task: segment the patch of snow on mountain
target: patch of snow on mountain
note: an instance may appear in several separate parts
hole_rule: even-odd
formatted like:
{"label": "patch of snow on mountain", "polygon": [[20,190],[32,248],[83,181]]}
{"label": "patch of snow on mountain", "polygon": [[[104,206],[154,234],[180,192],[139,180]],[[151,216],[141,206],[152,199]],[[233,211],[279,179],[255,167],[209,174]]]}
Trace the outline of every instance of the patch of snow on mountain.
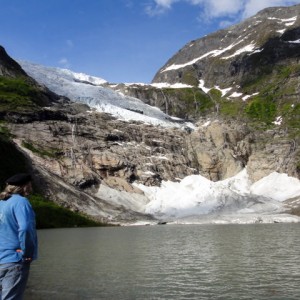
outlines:
{"label": "patch of snow on mountain", "polygon": [[146,104],[139,99],[123,95],[111,89],[98,85],[107,82],[102,79],[80,73],[75,73],[69,70],[46,67],[28,62],[21,61],[20,64],[27,74],[34,78],[38,82],[44,85],[52,91],[59,95],[65,96],[73,101],[83,103],[101,112],[109,113],[123,120],[134,120],[156,125],[172,127],[179,127],[190,126],[190,124],[181,124],[167,115],[157,108]]}
{"label": "patch of snow on mountain", "polygon": [[179,83],[174,84],[164,83],[154,83],[150,85],[157,88],[192,88],[193,86],[185,84]]}
{"label": "patch of snow on mountain", "polygon": [[254,96],[260,94],[258,93],[254,93],[251,95],[246,95],[243,97],[242,98],[243,101],[245,101],[250,98]]}
{"label": "patch of snow on mountain", "polygon": [[139,184],[137,187],[143,190],[149,201],[145,208],[145,212],[153,215],[159,218],[168,218],[173,220],[184,217],[211,214],[266,214],[274,214],[281,213],[283,209],[282,201],[296,196],[300,196],[300,181],[295,178],[289,177],[285,174],[273,173],[254,184],[251,183],[246,169],[233,177],[219,182],[213,182],[200,175],[192,175],[185,178],[180,182],[163,181],[160,187],[149,187]]}
{"label": "patch of snow on mountain", "polygon": [[300,39],[292,41],[286,41],[289,43],[298,43],[296,44],[300,43]]}
{"label": "patch of snow on mountain", "polygon": [[280,24],[284,23],[285,26],[290,26],[294,25],[295,21],[296,23],[297,17],[298,16],[296,16],[286,19],[281,19],[273,17],[269,17],[268,19],[273,20],[278,20],[279,25]]}
{"label": "patch of snow on mountain", "polygon": [[[197,86],[201,89],[207,94],[212,88],[207,88],[206,89],[204,80],[200,79],[202,80],[199,80],[199,85]],[[226,95],[232,88],[233,87],[225,88],[223,89],[218,86],[215,86],[214,89],[216,89],[220,91],[222,95],[222,97]]]}
{"label": "patch of snow on mountain", "polygon": [[223,98],[231,89],[233,88],[231,87],[225,89],[221,89],[219,86],[215,86],[215,89],[219,90],[221,93]]}
{"label": "patch of snow on mountain", "polygon": [[274,122],[271,122],[276,125],[281,125],[281,124],[283,120],[281,116],[279,116],[279,118],[278,116]]}
{"label": "patch of snow on mountain", "polygon": [[280,30],[275,31],[281,34],[283,34],[286,30],[287,29],[284,29]]}
{"label": "patch of snow on mountain", "polygon": [[205,84],[204,80],[200,79],[202,80],[199,80],[199,84],[198,87],[203,90],[206,94],[211,90],[211,88],[207,88],[204,86]]}
{"label": "patch of snow on mountain", "polygon": [[210,51],[197,58],[193,59],[193,60],[188,62],[184,64],[174,64],[162,70],[161,73],[172,70],[180,69],[193,64],[200,60],[209,56],[213,56],[214,57],[218,56],[227,51],[230,50],[242,42],[244,40],[241,40],[237,42],[232,44],[227,47],[222,49],[218,49]]}
{"label": "patch of snow on mountain", "polygon": [[240,53],[249,52],[253,52],[255,48],[256,45],[254,44],[249,44],[242,48],[237,50],[234,54],[230,55],[231,56],[222,57],[222,59],[228,59],[236,56],[242,54]]}
{"label": "patch of snow on mountain", "polygon": [[290,198],[293,198],[300,195],[300,180],[296,178],[288,176],[287,174],[274,172],[267,176],[263,178],[255,183],[251,186],[250,191],[254,194],[263,196],[268,197],[274,199],[278,201],[284,201]]}
{"label": "patch of snow on mountain", "polygon": [[236,92],[235,92],[233,93],[228,97],[230,97],[235,98],[240,97],[244,94]]}
{"label": "patch of snow on mountain", "polygon": [[[200,175],[192,175],[185,178],[180,182],[163,181],[160,187],[149,187],[139,184],[137,187],[143,190],[149,201],[145,208],[145,212],[153,215],[159,218],[167,218],[176,219],[191,216],[220,213],[235,214],[246,214],[277,213],[282,212],[283,207],[282,201],[295,196],[300,196],[300,187],[299,180],[283,174],[273,173],[255,184],[251,183],[246,168],[242,172],[231,178],[217,182],[213,182]],[[274,181],[277,188],[274,189]]]}

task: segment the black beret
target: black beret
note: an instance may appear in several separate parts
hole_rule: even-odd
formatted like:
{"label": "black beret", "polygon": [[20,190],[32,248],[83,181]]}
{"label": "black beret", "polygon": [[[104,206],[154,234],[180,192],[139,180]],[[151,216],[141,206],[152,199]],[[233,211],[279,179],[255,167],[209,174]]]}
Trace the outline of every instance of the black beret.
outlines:
{"label": "black beret", "polygon": [[32,180],[31,175],[26,173],[20,173],[13,176],[6,180],[6,183],[10,185],[19,186],[25,185],[26,184]]}

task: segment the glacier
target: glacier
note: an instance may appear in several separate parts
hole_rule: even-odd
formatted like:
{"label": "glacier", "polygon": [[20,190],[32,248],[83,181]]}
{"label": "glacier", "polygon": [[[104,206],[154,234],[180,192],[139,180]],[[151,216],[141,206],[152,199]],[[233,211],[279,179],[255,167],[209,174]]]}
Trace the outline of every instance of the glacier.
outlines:
{"label": "glacier", "polygon": [[96,109],[97,111],[111,114],[121,120],[128,121],[133,120],[164,127],[193,128],[193,125],[189,122],[185,122],[177,118],[173,118],[166,114],[157,108],[146,104],[137,98],[126,96],[108,87],[108,82],[104,79],[84,74],[85,73],[78,73],[65,69],[44,66],[26,61],[18,61],[25,72],[39,83],[46,86],[51,91],[59,95],[67,97],[72,101],[85,104],[92,108]]}

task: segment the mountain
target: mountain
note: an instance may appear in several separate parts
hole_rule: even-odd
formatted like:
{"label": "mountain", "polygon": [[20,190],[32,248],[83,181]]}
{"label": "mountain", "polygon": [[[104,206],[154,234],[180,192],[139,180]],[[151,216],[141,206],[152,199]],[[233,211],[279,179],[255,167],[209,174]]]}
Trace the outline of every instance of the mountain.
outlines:
{"label": "mountain", "polygon": [[[299,222],[299,218],[290,214],[299,214],[300,201],[299,96],[299,35],[298,6],[266,9],[242,23],[192,42],[183,48],[158,71],[151,85],[137,84],[111,84],[103,79],[62,69],[45,67],[28,62],[17,63],[2,52],[0,59],[2,74],[0,79],[8,85],[19,79],[25,82],[29,91],[25,96],[22,86],[14,84],[13,95],[7,93],[6,85],[0,86],[2,114],[0,128],[0,141],[9,140],[10,146],[9,151],[2,151],[2,163],[11,162],[19,155],[23,156],[22,166],[33,171],[37,190],[49,199],[69,209],[83,213],[94,219],[112,223],[144,222],[153,223],[163,220],[186,223],[191,222],[277,222],[286,221]],[[13,108],[14,96],[23,101]],[[41,89],[45,94],[32,94],[32,90]],[[39,102],[45,95],[49,95],[46,102]],[[11,106],[5,107],[6,99],[10,100]],[[33,104],[33,99],[38,100],[37,104]],[[8,164],[3,170],[9,170]]]}
{"label": "mountain", "polygon": [[180,83],[198,87],[208,95],[213,103],[214,110],[222,116],[233,117],[238,113],[252,121],[259,121],[265,124],[281,123],[290,128],[300,128],[299,77],[300,67],[299,63],[300,51],[300,5],[286,7],[277,7],[264,9],[256,15],[238,24],[190,42],[177,52],[157,73],[153,79],[153,83],[166,83],[171,84]]}
{"label": "mountain", "polygon": [[[257,127],[263,127],[270,126],[274,123],[298,132],[300,125],[299,83],[300,23],[299,13],[300,5],[296,6],[268,8],[263,10],[256,15],[247,19],[241,23],[189,42],[182,48],[162,66],[153,79],[151,85],[144,87],[136,84],[124,86],[120,84],[118,88],[125,94],[144,99],[150,104],[159,106],[161,110],[173,116],[195,120],[201,117],[216,115],[220,118],[241,118],[250,122]],[[175,90],[171,87],[180,85],[185,88]]]}

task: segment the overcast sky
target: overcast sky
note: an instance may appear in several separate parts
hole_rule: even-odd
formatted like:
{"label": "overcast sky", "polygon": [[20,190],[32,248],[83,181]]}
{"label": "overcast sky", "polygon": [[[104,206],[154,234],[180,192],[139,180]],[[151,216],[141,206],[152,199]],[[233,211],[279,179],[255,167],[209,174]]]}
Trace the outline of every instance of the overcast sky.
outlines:
{"label": "overcast sky", "polygon": [[26,60],[47,66],[59,67],[100,77],[111,82],[139,82],[150,83],[158,69],[164,65],[168,59],[187,43],[192,40],[200,38],[219,29],[227,27],[253,15],[263,8],[273,6],[283,6],[299,4],[300,0],[296,1],[274,0],[25,0],[1,1],[0,20],[1,44],[12,58]]}

